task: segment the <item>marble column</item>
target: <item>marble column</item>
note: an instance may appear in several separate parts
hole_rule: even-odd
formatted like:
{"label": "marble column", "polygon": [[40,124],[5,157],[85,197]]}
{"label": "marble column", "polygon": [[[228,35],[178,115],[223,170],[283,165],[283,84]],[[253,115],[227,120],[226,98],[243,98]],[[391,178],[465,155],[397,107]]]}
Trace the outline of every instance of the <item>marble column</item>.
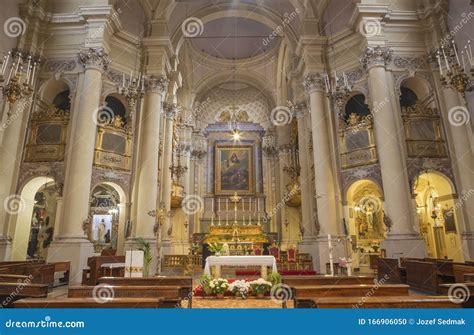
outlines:
{"label": "marble column", "polygon": [[[336,198],[336,183],[335,170],[332,163],[330,124],[324,89],[324,80],[320,74],[309,74],[304,77],[303,84],[310,98],[310,110],[313,141],[313,153],[315,176],[317,216],[320,227],[316,245],[317,252],[313,252],[313,256],[319,254],[319,261],[316,265],[319,271],[325,271],[326,267],[325,264],[329,261],[328,238],[328,234],[331,234],[331,239],[339,237],[341,232],[338,228],[338,218]],[[343,243],[336,243],[333,240],[333,258],[336,262],[338,258],[345,256],[345,248]]]}
{"label": "marble column", "polygon": [[83,226],[85,221],[89,216],[89,208],[90,192],[98,117],[102,87],[102,74],[107,68],[110,61],[103,49],[89,49],[79,53],[79,59],[85,71],[81,76],[80,81],[81,89],[76,93],[80,95],[80,102],[78,108],[72,112],[72,132],[68,145],[68,155],[63,196],[64,200],[64,209],[58,235],[49,248],[48,257],[48,262],[61,261],[71,261],[70,283],[77,283],[81,281],[82,271],[87,265],[87,258],[93,255],[93,244],[88,240]]}
{"label": "marble column", "polygon": [[0,260],[9,260],[10,258],[12,245],[11,238],[8,233],[8,222],[11,216],[18,214],[24,206],[22,205],[24,201],[16,192],[16,188],[23,149],[24,139],[26,135],[29,114],[31,107],[31,97],[19,100],[12,107],[5,101],[5,110],[4,121],[0,126],[0,132],[3,136],[3,141],[0,146],[0,160],[1,164],[0,173]]}
{"label": "marble column", "polygon": [[463,214],[460,216],[464,218],[464,230],[461,235],[462,246],[465,259],[474,259],[474,197],[473,193],[474,189],[473,175],[474,167],[473,149],[469,140],[472,136],[468,115],[469,111],[465,106],[459,93],[451,88],[443,88],[443,94],[447,114],[444,118],[447,131],[449,137],[450,151],[453,167],[457,181],[457,187],[456,191],[458,195],[457,203],[462,205],[458,210]]}
{"label": "marble column", "polygon": [[[137,189],[136,210],[136,219],[132,221],[136,223],[135,237],[140,237],[144,239],[153,246],[157,241],[155,224],[157,223],[156,216],[151,213],[157,210],[158,192],[158,176],[159,144],[159,137],[160,123],[162,111],[163,99],[166,93],[168,81],[162,77],[149,76],[146,81],[146,93],[144,99],[144,104],[140,120],[141,124],[141,137],[138,142],[140,146],[140,153],[136,168],[136,185]],[[160,260],[157,248],[152,247],[153,253],[153,259],[151,268],[149,273],[154,273],[158,267],[157,265]],[[126,244],[126,249],[130,248],[129,241]]]}
{"label": "marble column", "polygon": [[[176,104],[165,104],[164,107],[165,122],[164,135],[163,160],[162,183],[162,192],[161,194],[166,213],[170,213],[171,207],[171,196],[172,178],[170,169],[172,156],[173,144],[174,119],[178,111]],[[162,229],[162,248],[164,254],[170,254],[171,250],[171,238],[170,234],[171,223],[171,219],[170,215],[166,215]]]}
{"label": "marble column", "polygon": [[373,111],[374,129],[378,157],[382,176],[385,204],[385,213],[390,219],[392,223],[391,228],[387,235],[386,240],[382,242],[381,247],[386,250],[387,257],[392,257],[396,254],[403,254],[403,257],[423,257],[427,254],[424,241],[414,229],[410,191],[404,152],[400,148],[404,142],[403,131],[397,127],[396,117],[400,115],[400,111],[394,110],[390,98],[389,85],[386,66],[391,59],[391,52],[389,48],[376,46],[367,48],[362,59],[362,63],[368,71],[371,106]]}

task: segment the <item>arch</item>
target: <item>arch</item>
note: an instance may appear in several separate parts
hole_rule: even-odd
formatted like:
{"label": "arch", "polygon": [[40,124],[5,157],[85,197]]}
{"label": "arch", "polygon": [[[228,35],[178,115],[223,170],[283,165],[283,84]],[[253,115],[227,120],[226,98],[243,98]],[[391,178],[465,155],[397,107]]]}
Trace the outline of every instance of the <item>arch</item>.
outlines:
{"label": "arch", "polygon": [[[33,213],[35,202],[35,197],[38,192],[43,186],[56,182],[53,178],[46,176],[39,176],[31,179],[24,184],[19,195],[24,208],[16,215],[12,217],[12,223],[10,232],[13,237],[13,242],[11,260],[26,260],[27,256],[27,252],[31,230]],[[55,221],[49,224],[55,226]]]}
{"label": "arch", "polygon": [[432,87],[428,81],[424,78],[417,76],[411,76],[408,74],[404,74],[397,79],[396,85],[399,95],[401,94],[401,87],[406,87],[413,91],[417,96],[419,100],[424,99],[431,95],[433,91]]}
{"label": "arch", "polygon": [[39,93],[39,97],[44,103],[49,104],[53,104],[54,98],[60,93],[68,90],[72,93],[74,89],[74,85],[66,78],[54,79],[56,78],[52,78],[42,84],[38,91]]}

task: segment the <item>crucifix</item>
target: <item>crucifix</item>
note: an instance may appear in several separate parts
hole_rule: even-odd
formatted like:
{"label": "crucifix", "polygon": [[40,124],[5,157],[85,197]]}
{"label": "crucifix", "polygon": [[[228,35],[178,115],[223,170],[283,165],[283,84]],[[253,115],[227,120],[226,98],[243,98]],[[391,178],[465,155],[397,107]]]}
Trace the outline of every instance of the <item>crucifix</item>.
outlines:
{"label": "crucifix", "polygon": [[241,198],[240,195],[239,197],[236,191],[232,197],[230,197],[230,201],[234,203],[234,224],[237,224],[237,203],[240,202]]}

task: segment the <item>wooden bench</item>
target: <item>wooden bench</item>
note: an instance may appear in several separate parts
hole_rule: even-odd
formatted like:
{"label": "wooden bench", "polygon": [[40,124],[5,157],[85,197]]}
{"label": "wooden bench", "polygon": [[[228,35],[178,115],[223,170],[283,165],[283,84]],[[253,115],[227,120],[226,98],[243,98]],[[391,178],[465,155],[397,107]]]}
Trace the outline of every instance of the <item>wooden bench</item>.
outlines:
{"label": "wooden bench", "polygon": [[295,308],[308,308],[312,306],[312,300],[324,297],[354,297],[377,296],[407,296],[409,286],[402,284],[387,284],[385,285],[341,285],[329,286],[325,285],[315,286],[296,286],[292,287],[293,298],[295,303]]}
{"label": "wooden bench", "polygon": [[434,262],[416,261],[410,260],[405,262],[407,277],[407,284],[413,288],[423,292],[432,293],[436,293],[440,283],[437,276],[438,264]]}
{"label": "wooden bench", "polygon": [[291,286],[306,286],[329,285],[352,285],[365,284],[369,285],[374,284],[375,277],[371,276],[334,276],[332,277],[328,276],[282,276],[282,283]]}
{"label": "wooden bench", "polygon": [[25,283],[29,282],[29,276],[21,275],[4,274],[0,274],[0,282],[16,283],[21,282]]}
{"label": "wooden bench", "polygon": [[[186,297],[189,292],[187,288],[183,288],[178,286],[106,286],[103,290],[110,290],[115,298],[164,298],[162,307],[171,308],[181,307],[182,296]],[[70,287],[68,293],[68,298],[90,298],[94,297],[94,293],[97,289],[97,286],[77,286],[75,287]],[[191,307],[190,302],[187,307]]]}
{"label": "wooden bench", "polygon": [[381,258],[381,257],[377,259],[377,278],[381,281],[383,279],[386,283],[397,284],[402,284],[406,283],[406,278],[405,269],[399,266],[399,262],[398,259],[388,258]]}
{"label": "wooden bench", "polygon": [[105,302],[102,302],[93,298],[55,298],[53,299],[22,299],[14,302],[13,307],[16,308],[164,308],[163,303],[164,298],[117,298],[111,299]]}
{"label": "wooden bench", "polygon": [[48,285],[44,284],[33,284],[13,282],[2,282],[0,285],[0,298],[2,307],[9,307],[17,300],[25,298],[43,298],[47,297],[48,291]]}
{"label": "wooden bench", "polygon": [[474,282],[474,273],[466,273],[465,272],[464,277],[465,282]]}
{"label": "wooden bench", "polygon": [[385,296],[383,297],[374,296],[362,298],[358,297],[328,297],[313,299],[311,307],[316,308],[460,308],[461,306],[453,302],[446,296]]}
{"label": "wooden bench", "polygon": [[54,281],[54,264],[43,263],[41,262],[11,262],[10,264],[6,264],[0,265],[0,274],[22,275],[27,276],[31,275],[32,277],[31,282],[37,284],[46,284],[52,288]]}
{"label": "wooden bench", "polygon": [[456,283],[460,283],[465,282],[464,274],[470,274],[474,273],[474,266],[470,265],[458,264],[454,264],[453,267],[454,276],[455,280]]}
{"label": "wooden bench", "polygon": [[[458,298],[463,297],[466,293],[468,298],[465,302],[458,304],[466,308],[474,308],[474,282],[464,282],[466,283],[444,284],[440,284],[440,292],[444,295],[452,295],[453,298]],[[468,288],[469,292],[464,291],[464,287]],[[452,287],[451,292],[449,291]],[[460,287],[455,287],[458,285]],[[460,286],[463,285],[463,287]]]}
{"label": "wooden bench", "polygon": [[104,270],[106,270],[102,268],[102,264],[111,263],[125,263],[125,256],[110,256],[97,256],[89,257],[87,263],[88,268],[83,270],[82,277],[82,285],[90,285],[92,286],[97,284],[99,278],[105,275]]}

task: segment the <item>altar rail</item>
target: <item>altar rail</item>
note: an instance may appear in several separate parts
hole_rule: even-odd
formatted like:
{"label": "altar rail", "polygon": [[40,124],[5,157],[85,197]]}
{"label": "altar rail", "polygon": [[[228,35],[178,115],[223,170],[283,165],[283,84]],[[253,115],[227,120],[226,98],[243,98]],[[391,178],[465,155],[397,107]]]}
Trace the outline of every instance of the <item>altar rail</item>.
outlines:
{"label": "altar rail", "polygon": [[191,256],[187,255],[165,255],[164,258],[164,262],[163,266],[165,267],[172,268],[180,268],[184,269],[190,267],[202,268],[202,257],[199,255],[195,255]]}

